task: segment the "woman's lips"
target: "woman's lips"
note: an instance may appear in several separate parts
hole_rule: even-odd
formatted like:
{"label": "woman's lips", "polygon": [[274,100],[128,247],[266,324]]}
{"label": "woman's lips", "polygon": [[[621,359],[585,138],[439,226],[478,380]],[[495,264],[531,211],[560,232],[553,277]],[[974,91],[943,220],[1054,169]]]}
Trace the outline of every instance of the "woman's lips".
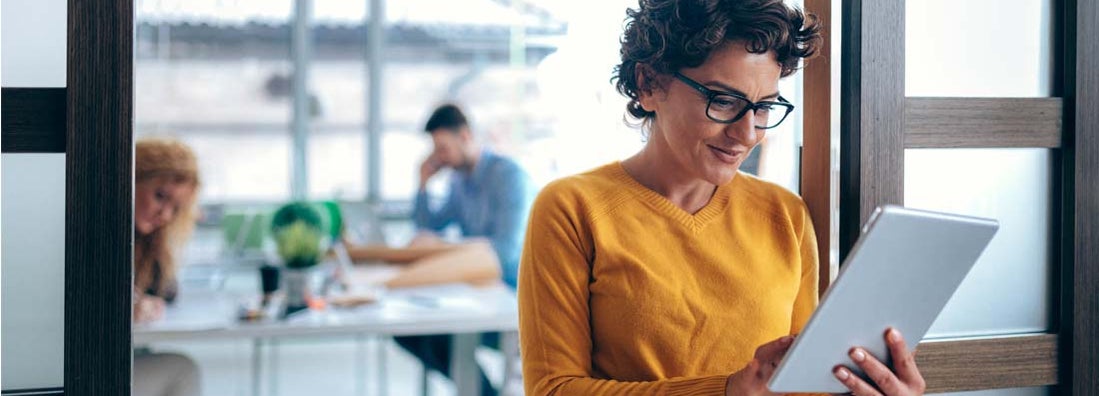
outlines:
{"label": "woman's lips", "polygon": [[711,145],[707,145],[718,160],[728,164],[736,164],[739,159],[741,158],[744,151],[732,149],[726,149]]}

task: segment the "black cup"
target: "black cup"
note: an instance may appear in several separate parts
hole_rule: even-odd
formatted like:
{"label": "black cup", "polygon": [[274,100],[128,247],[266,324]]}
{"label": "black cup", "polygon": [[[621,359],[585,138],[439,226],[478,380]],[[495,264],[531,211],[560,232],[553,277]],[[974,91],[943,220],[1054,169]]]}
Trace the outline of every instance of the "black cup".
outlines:
{"label": "black cup", "polygon": [[279,289],[280,277],[280,268],[269,264],[265,264],[260,267],[261,289],[264,296],[267,296]]}

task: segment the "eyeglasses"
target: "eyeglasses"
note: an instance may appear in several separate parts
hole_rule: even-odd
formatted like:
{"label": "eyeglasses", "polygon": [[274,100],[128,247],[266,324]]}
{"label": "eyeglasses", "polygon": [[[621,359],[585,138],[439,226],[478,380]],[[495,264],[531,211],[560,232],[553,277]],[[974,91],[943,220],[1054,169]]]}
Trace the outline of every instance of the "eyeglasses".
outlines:
{"label": "eyeglasses", "polygon": [[707,117],[716,122],[726,124],[733,123],[741,119],[751,109],[754,113],[755,129],[770,129],[777,126],[794,110],[794,106],[781,96],[775,101],[769,101],[753,102],[742,95],[730,92],[712,90],[676,71],[675,77],[696,90],[707,98],[707,104],[706,113]]}

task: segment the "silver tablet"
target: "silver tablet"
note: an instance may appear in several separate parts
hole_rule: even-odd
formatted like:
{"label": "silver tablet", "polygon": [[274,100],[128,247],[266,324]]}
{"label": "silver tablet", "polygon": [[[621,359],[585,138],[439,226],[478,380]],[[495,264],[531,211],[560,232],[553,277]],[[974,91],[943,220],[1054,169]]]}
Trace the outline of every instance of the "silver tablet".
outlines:
{"label": "silver tablet", "polygon": [[916,210],[895,206],[883,206],[874,212],[841,269],[840,273],[776,370],[769,384],[770,390],[777,393],[810,392],[843,393],[849,390],[833,376],[832,369],[841,364],[864,376],[847,355],[851,347],[860,346],[885,363],[891,363],[884,340],[884,331],[891,326],[901,331],[910,350],[917,345],[1000,227],[995,220]]}

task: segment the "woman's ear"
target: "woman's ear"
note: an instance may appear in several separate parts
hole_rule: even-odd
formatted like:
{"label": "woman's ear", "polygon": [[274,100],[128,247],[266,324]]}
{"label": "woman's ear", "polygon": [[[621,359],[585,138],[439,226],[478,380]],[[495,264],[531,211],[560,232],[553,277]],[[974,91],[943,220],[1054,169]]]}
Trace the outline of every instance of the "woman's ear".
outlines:
{"label": "woman's ear", "polygon": [[635,73],[636,85],[638,88],[638,102],[644,110],[651,112],[655,111],[658,104],[663,98],[665,94],[662,82],[658,77],[658,75],[648,64],[638,63],[635,68]]}

